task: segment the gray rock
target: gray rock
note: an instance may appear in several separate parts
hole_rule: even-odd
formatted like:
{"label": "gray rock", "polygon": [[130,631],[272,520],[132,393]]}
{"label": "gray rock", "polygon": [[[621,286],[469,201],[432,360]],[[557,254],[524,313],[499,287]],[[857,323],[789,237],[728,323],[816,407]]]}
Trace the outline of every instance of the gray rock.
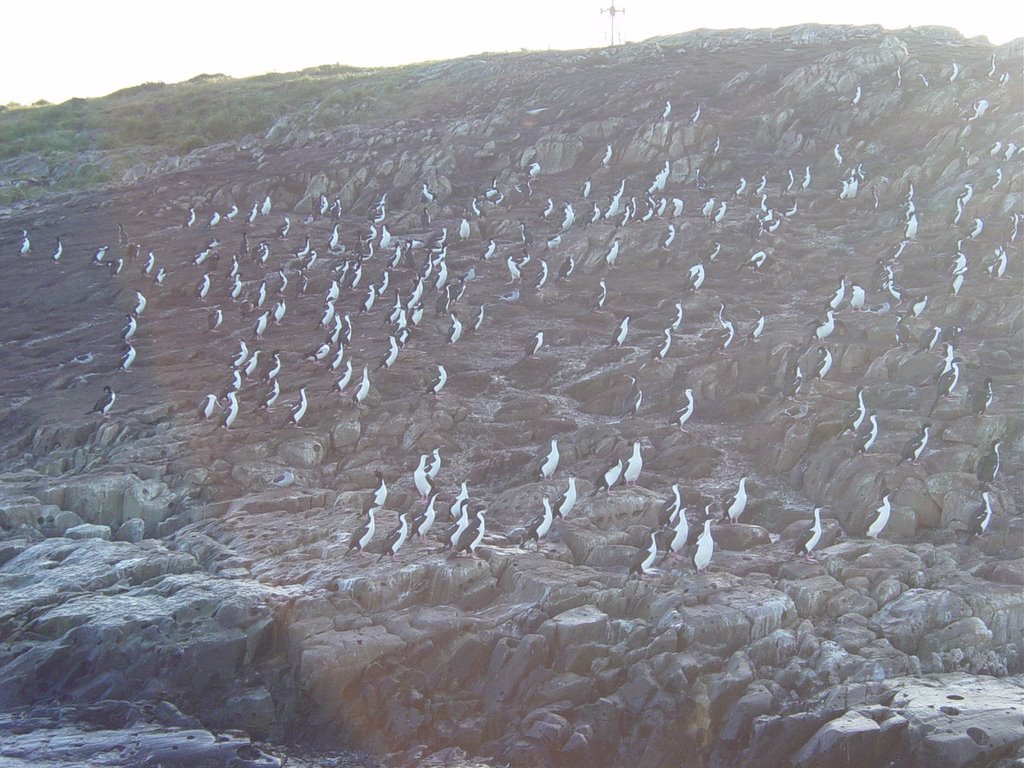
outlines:
{"label": "gray rock", "polygon": [[81,539],[95,538],[107,540],[111,539],[111,531],[110,526],[86,523],[68,529],[65,533],[66,538],[78,540]]}
{"label": "gray rock", "polygon": [[145,535],[145,521],[140,518],[130,518],[123,523],[118,529],[114,540],[135,543],[142,541]]}

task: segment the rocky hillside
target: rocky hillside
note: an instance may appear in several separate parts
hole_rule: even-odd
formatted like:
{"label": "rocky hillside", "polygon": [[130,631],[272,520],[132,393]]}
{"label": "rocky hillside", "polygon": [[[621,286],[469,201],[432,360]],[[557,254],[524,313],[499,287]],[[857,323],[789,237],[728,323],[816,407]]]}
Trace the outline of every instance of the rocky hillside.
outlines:
{"label": "rocky hillside", "polygon": [[[258,134],[172,156],[149,154],[103,189],[47,196],[0,210],[0,373],[4,395],[0,420],[0,756],[16,765],[280,765],[289,749],[314,765],[713,766],[1011,765],[1022,756],[1024,672],[1022,182],[1021,41],[998,48],[944,29],[801,27],[774,31],[697,32],[609,50],[478,57],[365,78],[355,98],[311,96]],[[437,522],[388,557],[388,533],[430,507]],[[361,553],[354,545],[371,509],[377,528]],[[444,548],[452,515],[472,526]],[[801,551],[818,509],[812,551]],[[609,490],[605,470],[627,468]]]}

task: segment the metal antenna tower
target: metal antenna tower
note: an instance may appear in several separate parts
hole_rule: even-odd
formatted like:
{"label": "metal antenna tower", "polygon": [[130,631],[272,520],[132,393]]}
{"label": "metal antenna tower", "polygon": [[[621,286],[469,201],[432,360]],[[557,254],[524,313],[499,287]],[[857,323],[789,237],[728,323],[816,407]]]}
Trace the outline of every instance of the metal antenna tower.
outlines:
{"label": "metal antenna tower", "polygon": [[617,8],[612,0],[610,7],[601,9],[602,14],[606,13],[609,14],[610,20],[610,46],[615,46],[615,18],[617,14],[625,14],[625,8]]}

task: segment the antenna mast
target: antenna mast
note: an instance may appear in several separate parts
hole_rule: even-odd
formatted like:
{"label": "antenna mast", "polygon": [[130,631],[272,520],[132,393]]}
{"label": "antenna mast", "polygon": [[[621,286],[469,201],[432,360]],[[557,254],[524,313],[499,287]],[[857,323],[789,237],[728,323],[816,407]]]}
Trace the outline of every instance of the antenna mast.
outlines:
{"label": "antenna mast", "polygon": [[602,14],[606,13],[609,14],[610,20],[610,46],[615,47],[615,18],[617,14],[625,14],[625,8],[617,8],[612,0],[610,7],[601,9]]}

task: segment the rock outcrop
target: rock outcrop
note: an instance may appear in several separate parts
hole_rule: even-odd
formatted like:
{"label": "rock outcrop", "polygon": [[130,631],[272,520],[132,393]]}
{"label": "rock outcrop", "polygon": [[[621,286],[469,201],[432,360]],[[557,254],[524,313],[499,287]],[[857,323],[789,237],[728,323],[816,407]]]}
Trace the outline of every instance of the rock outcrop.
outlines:
{"label": "rock outcrop", "polygon": [[[481,57],[409,69],[355,103],[325,98],[278,120],[266,135],[131,169],[119,186],[0,211],[0,353],[6,397],[0,420],[0,756],[72,764],[90,755],[117,763],[281,765],[276,744],[366,750],[351,765],[673,766],[992,765],[1021,758],[1024,655],[1022,258],[1020,41],[999,48],[943,30],[809,27],[770,31],[696,32],[608,50]],[[423,506],[412,472],[437,451],[437,524],[388,558],[384,535]],[[668,530],[649,574],[629,575],[676,483],[692,535],[677,557],[667,553]],[[474,556],[450,553],[439,536],[464,482],[472,509],[486,507],[486,532]],[[579,499],[538,543],[526,537],[526,524],[573,479]],[[599,488],[603,472],[637,443],[645,463],[635,483]],[[709,570],[697,573],[689,559],[707,508],[716,545]],[[879,430],[869,448],[850,429],[859,395]],[[363,553],[351,550],[351,534],[375,505],[378,532]],[[883,488],[891,490],[891,517],[878,539],[865,536]],[[822,536],[811,558],[793,552],[821,506]],[[749,499],[737,524],[721,519],[741,476]],[[135,317],[134,363],[120,371],[125,315]],[[537,469],[555,437],[561,456],[551,479]],[[118,394],[110,413],[89,412],[105,384]],[[931,438],[918,458],[903,453],[925,423]],[[281,398],[263,408],[274,354]],[[222,428],[230,390],[241,406],[229,429]],[[982,536],[969,529],[987,503],[993,514]],[[257,318],[279,303],[284,316],[257,331]],[[389,488],[384,502],[370,503],[378,470]],[[365,365],[371,386],[363,402],[352,401]],[[989,378],[995,398],[980,410],[976,393]],[[448,380],[437,396],[426,392],[442,364]],[[32,238],[31,253],[14,256],[21,228]],[[219,403],[208,420],[196,412],[208,393]],[[689,389],[695,405],[689,421],[677,424]],[[952,365],[960,378],[950,393],[939,391]],[[96,248],[109,242],[108,265],[92,264]],[[64,245],[58,264],[47,257],[55,237]],[[111,757],[130,729],[133,748]],[[119,222],[134,245],[115,244]],[[43,173],[37,157],[16,167]],[[206,224],[235,205],[237,217]],[[986,476],[997,443],[999,470]],[[628,315],[626,340],[612,340]]]}

